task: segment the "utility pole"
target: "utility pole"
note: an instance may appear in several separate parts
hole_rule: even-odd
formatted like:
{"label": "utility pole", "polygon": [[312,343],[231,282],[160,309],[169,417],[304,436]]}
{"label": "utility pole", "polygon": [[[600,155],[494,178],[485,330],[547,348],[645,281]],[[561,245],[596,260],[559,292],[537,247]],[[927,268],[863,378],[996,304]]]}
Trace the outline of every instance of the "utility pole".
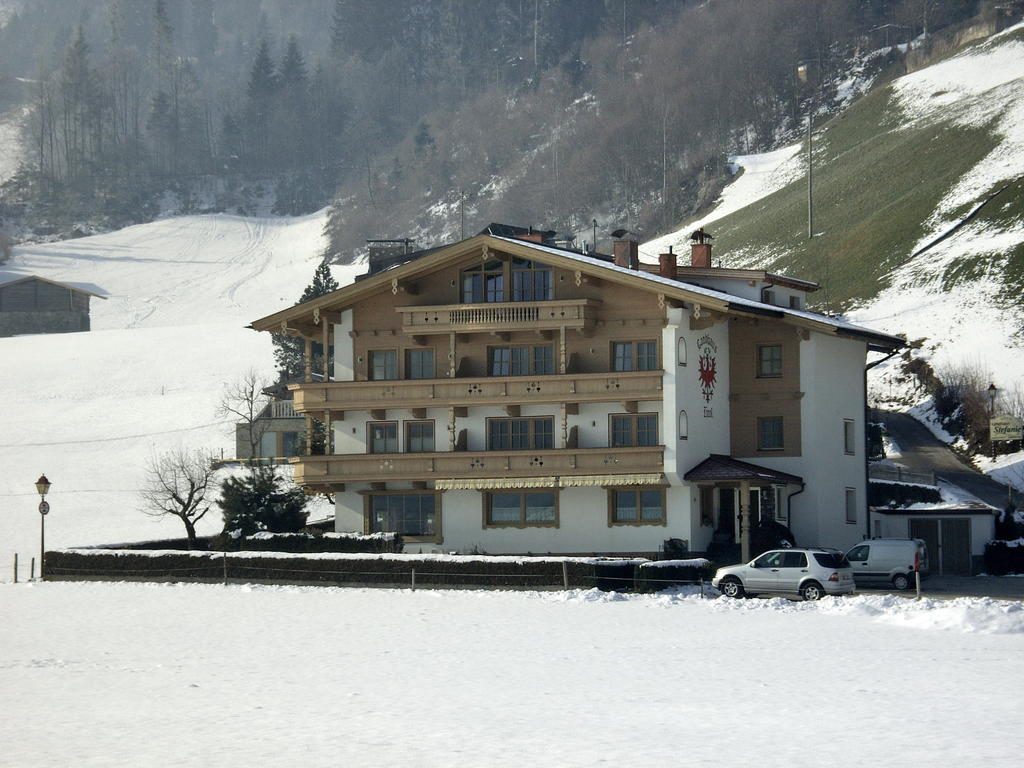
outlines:
{"label": "utility pole", "polygon": [[809,104],[807,119],[807,193],[808,227],[807,236],[809,240],[813,238],[813,165],[812,140],[812,130],[813,98]]}

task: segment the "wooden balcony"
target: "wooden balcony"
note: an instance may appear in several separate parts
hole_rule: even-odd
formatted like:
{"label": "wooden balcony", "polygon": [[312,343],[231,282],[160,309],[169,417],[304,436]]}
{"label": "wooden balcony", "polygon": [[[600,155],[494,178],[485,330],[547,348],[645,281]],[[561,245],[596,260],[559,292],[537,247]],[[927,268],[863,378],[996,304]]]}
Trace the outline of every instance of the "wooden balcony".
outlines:
{"label": "wooden balcony", "polygon": [[508,332],[528,330],[557,330],[561,328],[584,330],[592,326],[595,318],[595,309],[602,302],[594,299],[574,299],[528,302],[510,302],[430,306],[407,306],[395,308],[402,316],[402,328],[404,333],[412,335],[454,333]]}
{"label": "wooden balcony", "polygon": [[350,454],[296,457],[290,460],[295,469],[295,481],[300,485],[313,488],[336,486],[351,482],[428,481],[456,478],[507,478],[659,473],[663,470],[663,446],[631,447],[521,451],[446,452],[400,454]]}
{"label": "wooden balcony", "polygon": [[509,377],[457,378],[444,379],[332,382],[315,382],[289,385],[294,393],[294,407],[297,412],[322,415],[325,410],[336,412],[355,410],[533,404],[661,400],[663,370],[649,371]]}

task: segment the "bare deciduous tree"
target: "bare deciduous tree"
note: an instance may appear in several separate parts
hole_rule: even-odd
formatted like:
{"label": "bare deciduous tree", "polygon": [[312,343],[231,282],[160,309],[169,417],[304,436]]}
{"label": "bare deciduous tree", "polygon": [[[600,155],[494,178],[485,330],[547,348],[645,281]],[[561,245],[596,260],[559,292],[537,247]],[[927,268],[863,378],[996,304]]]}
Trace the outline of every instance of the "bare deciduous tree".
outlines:
{"label": "bare deciduous tree", "polygon": [[272,398],[264,392],[273,383],[251,369],[238,379],[225,385],[217,413],[223,418],[237,419],[242,424],[242,429],[249,446],[249,458],[259,457],[261,440],[268,424],[262,417]]}
{"label": "bare deciduous tree", "polygon": [[181,519],[186,529],[190,550],[196,545],[196,523],[203,518],[211,506],[204,500],[214,473],[211,462],[212,456],[201,452],[179,449],[155,456],[149,462],[144,488],[141,492],[144,505],[143,513],[155,517],[172,516]]}

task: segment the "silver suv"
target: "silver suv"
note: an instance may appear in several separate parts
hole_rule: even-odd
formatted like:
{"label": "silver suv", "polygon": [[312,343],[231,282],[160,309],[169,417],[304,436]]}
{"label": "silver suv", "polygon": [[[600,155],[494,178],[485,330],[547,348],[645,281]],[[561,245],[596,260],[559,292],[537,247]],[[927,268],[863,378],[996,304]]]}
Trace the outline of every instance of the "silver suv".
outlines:
{"label": "silver suv", "polygon": [[852,568],[843,553],[837,550],[819,548],[803,549],[792,548],[768,551],[746,564],[720,568],[716,572],[711,584],[729,598],[755,597],[758,593],[797,593],[805,600],[817,600],[828,594],[849,594],[855,591]]}

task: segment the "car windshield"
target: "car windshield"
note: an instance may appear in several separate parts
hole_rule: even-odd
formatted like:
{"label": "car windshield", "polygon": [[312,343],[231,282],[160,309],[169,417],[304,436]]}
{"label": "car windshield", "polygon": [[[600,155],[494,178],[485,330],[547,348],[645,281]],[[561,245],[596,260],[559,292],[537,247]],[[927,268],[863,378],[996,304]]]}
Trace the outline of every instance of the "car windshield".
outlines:
{"label": "car windshield", "polygon": [[820,566],[827,568],[849,568],[850,564],[844,554],[838,553],[813,553],[815,559]]}

